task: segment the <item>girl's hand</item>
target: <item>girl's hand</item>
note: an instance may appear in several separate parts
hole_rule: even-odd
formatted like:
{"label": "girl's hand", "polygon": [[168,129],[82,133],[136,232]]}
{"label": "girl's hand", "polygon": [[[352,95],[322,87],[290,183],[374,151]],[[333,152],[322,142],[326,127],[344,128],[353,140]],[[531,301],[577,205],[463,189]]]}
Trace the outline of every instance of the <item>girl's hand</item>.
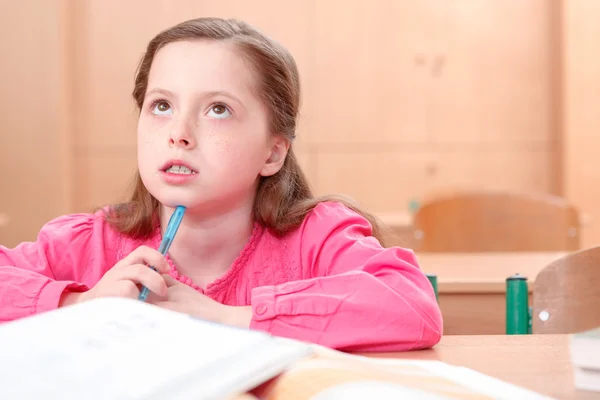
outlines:
{"label": "girl's hand", "polygon": [[[156,250],[146,246],[140,246],[123,259],[113,266],[94,287],[86,292],[78,293],[66,293],[62,296],[59,307],[77,303],[100,297],[124,297],[136,299],[140,292],[141,284],[145,286],[152,292],[160,296],[167,295],[167,285],[162,275],[168,273],[169,269],[168,263],[163,255]],[[152,270],[149,265],[154,266],[158,271]]]}
{"label": "girl's hand", "polygon": [[240,307],[224,305],[212,299],[197,291],[191,287],[180,282],[168,275],[162,275],[168,287],[166,296],[152,296],[148,298],[149,302],[158,306],[191,315],[199,318],[224,324],[247,328],[249,327],[252,316],[251,306],[244,306]]}

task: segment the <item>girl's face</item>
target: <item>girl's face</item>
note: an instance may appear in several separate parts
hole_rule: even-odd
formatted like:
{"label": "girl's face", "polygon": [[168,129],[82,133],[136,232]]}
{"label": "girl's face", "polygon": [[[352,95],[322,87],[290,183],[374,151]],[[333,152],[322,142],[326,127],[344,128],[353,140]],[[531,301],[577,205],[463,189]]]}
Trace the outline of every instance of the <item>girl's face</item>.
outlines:
{"label": "girl's face", "polygon": [[217,213],[226,212],[237,207],[245,207],[253,203],[259,176],[274,175],[282,167],[289,144],[281,135],[274,135],[269,130],[269,113],[258,97],[256,79],[249,65],[231,43],[207,40],[172,42],[159,50],[155,56],[149,75],[146,95],[138,123],[138,165],[141,177],[148,191],[165,206],[185,205],[190,211]]}

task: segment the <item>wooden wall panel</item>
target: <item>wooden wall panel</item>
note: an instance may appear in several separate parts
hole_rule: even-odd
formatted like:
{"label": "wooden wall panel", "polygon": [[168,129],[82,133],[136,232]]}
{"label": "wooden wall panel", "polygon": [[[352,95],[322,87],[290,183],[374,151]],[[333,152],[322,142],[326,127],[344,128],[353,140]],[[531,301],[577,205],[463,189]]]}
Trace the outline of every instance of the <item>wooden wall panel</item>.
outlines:
{"label": "wooden wall panel", "polygon": [[563,13],[563,40],[564,52],[563,75],[564,82],[563,115],[564,187],[566,196],[570,199],[585,213],[589,215],[590,223],[582,236],[582,246],[589,247],[597,245],[600,241],[600,170],[598,166],[600,143],[600,114],[598,106],[600,102],[600,26],[600,2],[593,0],[565,1]]}
{"label": "wooden wall panel", "polygon": [[135,150],[129,150],[116,151],[112,149],[107,151],[98,150],[91,152],[82,151],[77,154],[75,161],[78,166],[76,177],[78,183],[76,201],[80,210],[88,212],[105,205],[123,201],[127,199],[137,165]]}
{"label": "wooden wall panel", "polygon": [[520,142],[532,142],[543,143],[549,140],[552,130],[550,125],[554,92],[552,82],[553,45],[549,40],[552,34],[551,28],[552,2],[544,0],[506,0],[502,1],[489,0],[470,2],[452,2],[442,1],[438,4],[445,12],[436,28],[438,32],[430,57],[429,66],[432,80],[431,110],[434,140],[438,142],[490,142],[497,143]]}
{"label": "wooden wall panel", "polygon": [[28,0],[16,2],[0,1],[0,48],[2,52],[0,67],[0,160],[0,214],[4,213],[6,223],[0,230],[0,245],[12,246],[24,240],[34,240],[42,224],[68,211],[71,205],[70,152],[67,130],[67,112],[66,73],[69,56],[67,47],[68,11],[63,1],[45,2]]}
{"label": "wooden wall panel", "polygon": [[[77,55],[84,85],[78,93],[85,116],[79,129],[86,152],[96,161],[105,159],[108,150],[120,154],[135,146],[135,113],[130,95],[134,70],[146,43],[159,30],[189,18],[214,15],[240,18],[256,25],[288,47],[298,62],[303,86],[303,106],[298,130],[297,153],[308,177],[318,193],[334,193],[341,190],[364,202],[376,212],[403,211],[409,201],[437,188],[455,185],[548,191],[552,186],[552,167],[553,151],[531,149],[526,143],[537,143],[539,147],[551,140],[548,127],[551,89],[549,82],[549,4],[540,0],[524,4],[513,0],[501,3],[490,1],[480,4],[456,4],[432,0],[423,1],[317,2],[282,3],[271,0],[255,2],[236,1],[228,3],[183,1],[174,9],[165,1],[154,0],[142,7],[138,3],[96,2],[89,0],[78,5],[81,37]],[[410,183],[386,189],[385,172],[396,169],[411,171]],[[488,142],[507,149],[480,153],[480,144]],[[525,143],[513,152],[505,146],[512,142]],[[136,18],[148,21],[142,26],[128,24]],[[445,146],[451,143],[466,145],[458,150]],[[85,191],[80,198],[97,198]],[[512,163],[513,167],[501,166],[504,161]],[[510,30],[503,29],[508,21],[512,24]]]}
{"label": "wooden wall panel", "polygon": [[340,192],[353,196],[365,206],[379,214],[390,214],[408,209],[409,201],[422,199],[432,192],[455,188],[462,189],[485,188],[545,192],[551,178],[547,175],[553,156],[553,151],[541,146],[515,146],[503,148],[489,146],[478,148],[457,148],[440,151],[435,150],[401,149],[343,152],[317,152],[316,163],[318,168],[313,180],[317,193],[324,194]]}
{"label": "wooden wall panel", "polygon": [[471,148],[450,150],[440,154],[436,163],[437,167],[432,184],[432,190],[457,188],[470,189],[478,189],[528,191],[544,193],[552,186],[553,178],[548,172],[552,169],[555,151],[544,144],[525,144],[521,145],[485,146]]}
{"label": "wooden wall panel", "polygon": [[428,174],[427,165],[435,159],[435,154],[431,152],[407,151],[385,151],[336,152],[332,153],[318,152],[315,158],[318,168],[312,182],[317,194],[322,195],[326,194],[339,193],[351,196],[370,210],[376,212],[393,212],[406,209],[410,200],[417,197],[426,192],[428,185]]}
{"label": "wooden wall panel", "polygon": [[314,56],[311,66],[309,99],[306,112],[311,121],[310,143],[383,143],[422,142],[426,139],[429,116],[427,112],[426,71],[423,64],[424,52],[428,45],[428,33],[431,27],[430,13],[436,11],[429,1],[415,1],[405,0],[389,1],[377,0],[366,2],[337,0],[333,1],[317,1],[313,15],[314,31],[311,36]]}
{"label": "wooden wall panel", "polygon": [[[559,168],[557,164],[556,131],[552,125],[556,91],[553,81],[555,52],[552,46],[554,4],[540,0],[523,3],[518,1],[461,3],[431,0],[422,2],[407,1],[358,3],[324,2],[317,5],[315,15],[314,65],[308,111],[313,129],[309,135],[311,149],[316,155],[317,172],[310,178],[320,194],[342,191],[355,197],[376,213],[403,212],[410,201],[442,188],[481,188],[554,192]],[[393,181],[406,183],[389,186],[390,174],[396,174]]]}

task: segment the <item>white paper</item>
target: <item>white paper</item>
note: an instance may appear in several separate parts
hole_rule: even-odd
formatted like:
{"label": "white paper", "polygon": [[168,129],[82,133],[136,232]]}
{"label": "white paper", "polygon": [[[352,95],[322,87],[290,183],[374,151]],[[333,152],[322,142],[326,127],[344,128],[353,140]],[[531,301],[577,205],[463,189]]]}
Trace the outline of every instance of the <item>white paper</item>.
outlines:
{"label": "white paper", "polygon": [[162,393],[161,398],[178,398],[211,399],[237,391],[251,388],[258,376],[267,379],[276,374],[289,363],[308,353],[308,347],[300,344],[280,343],[270,336],[260,332],[224,326],[158,308],[139,301],[112,298],[101,299],[23,319],[0,326],[0,398],[36,399],[45,398],[76,399],[148,399]]}

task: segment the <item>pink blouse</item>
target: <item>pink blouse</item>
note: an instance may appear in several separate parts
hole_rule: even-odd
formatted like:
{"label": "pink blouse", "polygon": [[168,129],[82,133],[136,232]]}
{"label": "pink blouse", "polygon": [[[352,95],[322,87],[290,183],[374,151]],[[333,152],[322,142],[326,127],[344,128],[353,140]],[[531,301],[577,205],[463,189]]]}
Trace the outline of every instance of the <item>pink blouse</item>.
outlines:
{"label": "pink blouse", "polygon": [[[247,245],[225,275],[210,284],[203,291],[187,277],[180,274],[168,255],[173,277],[223,304],[238,306],[252,306],[253,313],[250,328],[265,331],[271,334],[311,342],[346,351],[400,351],[430,347],[440,340],[443,328],[442,317],[431,284],[418,266],[415,254],[410,250],[397,247],[384,248],[371,236],[372,228],[366,219],[339,203],[329,202],[320,204],[311,211],[298,229],[281,238],[257,224]],[[94,214],[72,214],[56,218],[43,226],[36,241],[22,243],[13,249],[0,246],[0,321],[8,321],[57,308],[62,293],[66,290],[81,291],[93,287],[112,266],[140,245],[158,248],[161,238],[160,228],[148,239],[134,240],[117,232],[105,222],[101,211]]]}

